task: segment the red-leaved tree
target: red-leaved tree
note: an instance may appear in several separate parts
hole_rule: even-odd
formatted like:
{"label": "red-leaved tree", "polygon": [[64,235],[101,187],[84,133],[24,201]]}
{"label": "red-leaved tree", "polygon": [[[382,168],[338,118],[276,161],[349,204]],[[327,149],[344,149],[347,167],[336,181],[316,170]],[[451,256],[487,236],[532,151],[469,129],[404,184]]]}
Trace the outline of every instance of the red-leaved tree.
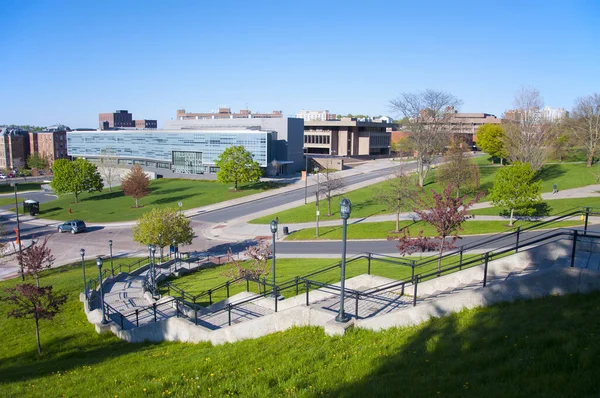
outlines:
{"label": "red-leaved tree", "polygon": [[410,234],[410,230],[407,227],[403,229],[403,236],[399,238],[393,237],[388,237],[388,241],[390,241],[398,239],[398,242],[396,246],[398,250],[402,256],[406,255],[410,255],[414,253],[421,253],[436,250],[438,247],[437,243],[428,238],[423,236],[423,230],[419,231],[418,236],[413,238]]}
{"label": "red-leaved tree", "polygon": [[39,320],[44,319],[52,320],[59,311],[61,305],[65,303],[67,299],[67,294],[53,294],[53,286],[39,287],[32,284],[20,284],[4,290],[10,294],[5,300],[15,306],[8,312],[8,317],[32,319],[36,320],[35,321],[37,346],[38,355],[41,355],[41,349],[39,329]]}
{"label": "red-leaved tree", "polygon": [[139,164],[135,164],[121,182],[121,186],[125,195],[130,196],[135,200],[135,207],[139,208],[139,199],[146,196],[150,193],[149,186],[150,181],[148,176],[145,173]]}
{"label": "red-leaved tree", "polygon": [[242,261],[236,260],[233,256],[230,248],[228,252],[228,258],[231,264],[231,266],[224,272],[224,276],[231,278],[237,278],[246,276],[250,278],[255,279],[268,275],[270,271],[269,265],[269,261],[272,251],[269,245],[266,241],[264,241],[254,246],[247,247],[244,256],[250,259]]}
{"label": "red-leaved tree", "polygon": [[[454,190],[454,186],[448,185],[441,194],[431,190],[432,197],[433,201],[426,196],[422,196],[417,199],[417,205],[414,211],[422,221],[431,225],[436,229],[439,249],[438,272],[441,270],[441,257],[445,249],[453,248],[459,232],[463,230],[462,224],[469,218],[468,209],[480,199],[483,194],[482,192],[477,193],[473,199],[467,201],[467,195],[458,198],[453,195]],[[452,237],[450,241],[446,240],[448,237]]]}
{"label": "red-leaved tree", "polygon": [[30,275],[35,278],[37,287],[40,288],[39,278],[42,271],[47,268],[51,267],[55,259],[55,258],[51,253],[51,249],[46,245],[50,236],[46,236],[40,245],[38,241],[34,241],[32,245],[18,253],[17,254],[17,260],[22,267],[24,275]]}

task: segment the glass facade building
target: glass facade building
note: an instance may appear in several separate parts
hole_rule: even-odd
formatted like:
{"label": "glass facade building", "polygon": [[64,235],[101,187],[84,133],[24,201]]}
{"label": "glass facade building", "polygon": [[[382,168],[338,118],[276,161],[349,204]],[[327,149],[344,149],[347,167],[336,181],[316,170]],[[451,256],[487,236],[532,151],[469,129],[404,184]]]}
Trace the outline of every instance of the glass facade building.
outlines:
{"label": "glass facade building", "polygon": [[242,146],[253,155],[254,159],[262,167],[266,168],[273,158],[271,141],[276,133],[268,131],[246,130],[217,130],[213,131],[187,130],[107,130],[103,131],[72,131],[67,133],[67,144],[68,154],[74,157],[99,158],[108,150],[118,158],[120,163],[132,164],[137,163],[153,167],[164,168],[170,168],[179,173],[196,174],[216,172],[215,162],[219,155],[227,148],[233,146]]}

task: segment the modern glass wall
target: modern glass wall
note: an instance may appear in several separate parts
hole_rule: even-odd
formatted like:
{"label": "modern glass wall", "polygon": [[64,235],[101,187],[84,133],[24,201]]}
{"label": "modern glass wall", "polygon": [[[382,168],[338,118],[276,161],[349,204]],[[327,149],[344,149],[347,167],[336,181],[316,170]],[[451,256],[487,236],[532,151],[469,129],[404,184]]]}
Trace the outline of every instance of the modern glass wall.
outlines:
{"label": "modern glass wall", "polygon": [[[69,156],[95,158],[99,157],[109,148],[114,155],[121,159],[128,160],[142,159],[152,161],[173,163],[173,152],[187,152],[202,153],[194,156],[194,172],[209,171],[218,157],[227,147],[242,145],[250,152],[261,167],[266,167],[273,158],[271,151],[271,132],[263,131],[232,131],[156,130],[152,131],[144,130],[119,130],[115,131],[73,131],[67,133],[67,147]],[[199,158],[202,166],[198,162]]]}

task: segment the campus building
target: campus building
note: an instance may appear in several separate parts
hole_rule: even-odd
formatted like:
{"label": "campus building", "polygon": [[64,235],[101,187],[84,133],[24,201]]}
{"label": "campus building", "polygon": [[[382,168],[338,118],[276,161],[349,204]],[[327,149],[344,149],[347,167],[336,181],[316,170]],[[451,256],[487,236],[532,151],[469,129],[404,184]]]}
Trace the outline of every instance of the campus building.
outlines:
{"label": "campus building", "polygon": [[390,152],[390,138],[391,134],[387,129],[393,127],[387,123],[366,121],[364,122],[358,121],[354,118],[342,118],[338,120],[331,120],[321,121],[317,120],[304,122],[304,152],[308,154],[322,154],[336,156],[367,156],[388,155]]}
{"label": "campus building", "polygon": [[151,120],[145,119],[137,120],[133,120],[133,115],[126,110],[118,110],[113,113],[99,113],[99,128],[102,130],[107,130],[115,128],[128,128],[132,127],[146,129],[153,129],[157,128],[157,120]]}
{"label": "campus building", "polygon": [[30,154],[30,145],[28,131],[18,128],[0,127],[0,169],[10,168],[11,169],[24,167]]}
{"label": "campus building", "polygon": [[48,127],[45,131],[31,132],[29,134],[29,142],[31,153],[35,153],[46,159],[50,167],[56,159],[68,158],[67,145],[67,131],[71,131],[69,127],[62,125]]}
{"label": "campus building", "polygon": [[304,119],[306,121],[312,121],[319,120],[317,121],[333,120],[337,120],[337,115],[331,113],[327,110],[301,110],[295,117]]}
{"label": "campus building", "polygon": [[215,119],[237,119],[260,118],[283,118],[283,115],[281,111],[274,111],[271,113],[257,113],[253,114],[249,109],[242,110],[238,113],[231,112],[231,108],[223,107],[216,112],[204,113],[189,113],[182,109],[177,110],[176,115],[177,120],[192,120]]}

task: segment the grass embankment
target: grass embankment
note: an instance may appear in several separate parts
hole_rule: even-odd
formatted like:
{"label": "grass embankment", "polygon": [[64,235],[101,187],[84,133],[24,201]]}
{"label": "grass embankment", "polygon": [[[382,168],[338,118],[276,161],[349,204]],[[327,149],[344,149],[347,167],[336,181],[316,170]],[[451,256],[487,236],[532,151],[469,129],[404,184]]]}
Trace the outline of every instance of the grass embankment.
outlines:
{"label": "grass embankment", "polygon": [[[279,184],[265,183],[260,183],[241,185],[237,191],[231,190],[229,185],[211,181],[200,181],[176,179],[162,179],[151,181],[150,187],[151,193],[139,201],[142,207],[138,208],[133,207],[135,203],[131,197],[125,196],[121,188],[113,188],[112,193],[105,188],[101,193],[83,193],[79,195],[79,203],[74,203],[74,194],[64,195],[53,201],[42,204],[39,217],[60,220],[80,219],[89,222],[107,222],[135,220],[142,214],[158,207],[170,207],[178,209],[178,202],[182,202],[182,210],[199,207],[262,192],[266,190],[283,186]],[[68,213],[70,208],[73,213]]]}
{"label": "grass embankment", "polygon": [[[352,203],[352,218],[360,218],[391,213],[386,207],[377,201],[378,193],[389,188],[386,181],[340,195],[332,199],[331,207],[332,211],[331,216],[327,216],[327,202],[322,199],[319,204],[321,221],[332,220],[339,220],[339,203],[342,197],[348,198]],[[590,185],[596,183],[596,178],[589,168],[585,168],[585,164],[551,164],[544,167],[539,176],[543,181],[542,192],[552,192],[553,184],[557,184],[559,190],[568,189]],[[255,224],[267,224],[276,217],[279,217],[280,223],[291,223],[314,222],[316,206],[313,202],[298,207],[255,219],[249,222]],[[495,174],[500,166],[480,166],[480,190],[487,192],[492,188]],[[434,169],[429,174],[425,182],[425,189],[427,193],[432,189],[439,192],[443,189],[435,180],[436,170]],[[484,156],[475,159],[485,158]],[[483,197],[482,201],[487,200]]]}
{"label": "grass embankment", "polygon": [[[221,396],[234,395],[255,397],[292,395],[306,397],[326,395],[347,397],[370,396],[471,396],[475,397],[538,396],[595,396],[599,393],[597,359],[600,355],[600,343],[596,332],[600,327],[600,294],[553,297],[462,312],[413,327],[375,332],[351,329],[344,337],[327,337],[320,328],[298,328],[256,339],[214,347],[209,344],[151,343],[130,344],[119,340],[111,334],[98,335],[87,321],[77,297],[81,287],[81,270],[76,266],[57,269],[45,273],[41,281],[69,294],[69,299],[60,315],[52,322],[41,321],[42,357],[37,359],[33,320],[2,319],[0,326],[3,343],[0,352],[0,395],[7,397],[85,396],[90,397]],[[0,299],[0,314],[4,317],[8,309],[5,301]],[[14,285],[17,281],[0,282],[0,289]],[[93,273],[94,265],[90,261],[88,271]]]}
{"label": "grass embankment", "polygon": [[[586,207],[596,208],[600,207],[600,197],[589,197],[587,198],[580,198],[558,199],[545,201],[549,209],[550,214],[558,214],[573,209],[580,209]],[[489,207],[487,208],[472,210],[469,212],[474,215],[506,215],[503,213],[509,214],[505,209],[498,207]]]}
{"label": "grass embankment", "polygon": [[[403,233],[395,233],[395,221],[384,222],[349,224],[347,228],[347,239],[385,239],[391,236],[402,237]],[[508,226],[508,221],[468,221],[463,224],[464,230],[459,232],[459,236],[508,232],[519,226],[523,228],[540,223],[520,220],[516,220],[513,226]],[[316,238],[316,228],[310,228],[294,231],[285,240],[338,240],[342,239],[342,226],[334,226],[332,227],[319,227],[319,238]],[[400,228],[408,227],[411,236],[416,237],[421,230],[423,230],[423,235],[432,237],[437,235],[435,228],[429,224],[423,222],[401,221]],[[577,220],[552,223],[548,228],[555,228],[570,227],[583,224],[581,221]]]}

